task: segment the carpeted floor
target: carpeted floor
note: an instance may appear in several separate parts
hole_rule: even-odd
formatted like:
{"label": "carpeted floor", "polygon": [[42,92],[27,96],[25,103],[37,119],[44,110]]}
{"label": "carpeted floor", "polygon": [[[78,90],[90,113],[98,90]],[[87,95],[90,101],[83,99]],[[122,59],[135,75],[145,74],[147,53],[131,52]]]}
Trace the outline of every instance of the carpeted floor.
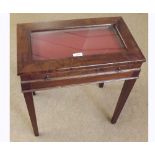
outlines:
{"label": "carpeted floor", "polygon": [[148,133],[148,107],[147,70],[147,62],[143,65],[141,74],[134,87],[121,114],[117,124],[113,125],[108,121],[111,117],[121,90],[123,82],[106,83],[103,89],[98,88],[97,84],[93,84],[78,86],[59,88],[38,92],[34,99],[40,134],[40,137],[35,137],[33,133],[25,103],[21,90],[19,77],[17,77],[17,60],[16,56],[17,51],[16,42],[16,23],[37,22],[59,20],[67,19],[96,17],[113,16],[122,16],[129,27],[138,44],[147,59],[147,50],[148,18],[147,14],[11,14],[11,104],[11,117],[10,132],[11,141],[84,141],[147,141]]}

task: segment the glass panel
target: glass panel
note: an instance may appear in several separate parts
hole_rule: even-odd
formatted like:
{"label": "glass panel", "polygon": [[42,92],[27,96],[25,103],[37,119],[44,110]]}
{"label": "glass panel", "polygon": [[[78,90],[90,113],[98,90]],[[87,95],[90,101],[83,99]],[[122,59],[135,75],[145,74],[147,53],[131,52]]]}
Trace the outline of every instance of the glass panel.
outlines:
{"label": "glass panel", "polygon": [[31,33],[31,37],[32,55],[34,60],[58,59],[76,56],[95,55],[97,54],[114,53],[123,51],[124,46],[119,37],[112,26],[97,26],[95,27],[70,29],[64,30],[45,31],[37,32],[33,32]]}

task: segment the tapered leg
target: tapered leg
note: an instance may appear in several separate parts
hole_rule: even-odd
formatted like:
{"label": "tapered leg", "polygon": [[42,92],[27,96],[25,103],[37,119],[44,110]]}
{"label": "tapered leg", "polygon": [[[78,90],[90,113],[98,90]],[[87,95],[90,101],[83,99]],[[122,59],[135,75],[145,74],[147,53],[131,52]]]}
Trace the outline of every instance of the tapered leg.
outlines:
{"label": "tapered leg", "polygon": [[112,122],[113,124],[116,123],[119,116],[122,110],[129,95],[136,81],[136,79],[132,79],[134,80],[126,80],[124,83],[121,93],[116,106],[113,116],[111,120],[111,124]]}
{"label": "tapered leg", "polygon": [[27,92],[29,93],[24,93],[24,96],[26,103],[29,114],[33,129],[35,136],[39,136],[38,128],[37,123],[35,111],[35,109],[34,105],[32,92]]}
{"label": "tapered leg", "polygon": [[103,88],[104,87],[104,83],[99,83],[99,88]]}
{"label": "tapered leg", "polygon": [[36,93],[37,92],[33,91],[33,95],[36,95]]}

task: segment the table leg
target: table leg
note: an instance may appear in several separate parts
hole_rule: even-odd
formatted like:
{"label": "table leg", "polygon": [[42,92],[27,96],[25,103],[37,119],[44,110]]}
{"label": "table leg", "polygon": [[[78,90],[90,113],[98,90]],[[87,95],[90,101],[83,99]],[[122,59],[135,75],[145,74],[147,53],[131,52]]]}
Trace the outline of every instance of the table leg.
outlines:
{"label": "table leg", "polygon": [[99,88],[103,88],[104,87],[104,83],[99,83]]}
{"label": "table leg", "polygon": [[37,92],[33,91],[33,95],[36,95],[36,93]]}
{"label": "table leg", "polygon": [[24,96],[26,103],[29,114],[33,129],[35,136],[39,136],[38,128],[37,123],[36,114],[35,113],[35,109],[34,105],[32,92],[27,92],[29,93],[24,93]]}
{"label": "table leg", "polygon": [[113,124],[116,123],[119,116],[122,110],[129,95],[136,81],[136,79],[132,79],[134,80],[126,80],[124,83],[123,87],[121,91],[121,93],[116,106],[113,116],[111,120],[112,125]]}

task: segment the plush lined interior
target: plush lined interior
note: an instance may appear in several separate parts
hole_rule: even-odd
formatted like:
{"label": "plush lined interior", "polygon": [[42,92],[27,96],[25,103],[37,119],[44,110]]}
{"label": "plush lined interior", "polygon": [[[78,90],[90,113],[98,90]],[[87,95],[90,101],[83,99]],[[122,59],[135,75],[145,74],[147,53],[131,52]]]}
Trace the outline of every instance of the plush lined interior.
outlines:
{"label": "plush lined interior", "polygon": [[111,26],[104,26],[100,27],[82,28],[80,28],[64,30],[44,31],[38,32],[32,32],[31,35],[31,39],[32,53],[33,59],[37,60],[58,59],[70,57],[72,57],[74,53],[82,53],[83,57],[85,55],[94,55],[98,54],[120,52],[123,48],[123,46],[113,27]]}

